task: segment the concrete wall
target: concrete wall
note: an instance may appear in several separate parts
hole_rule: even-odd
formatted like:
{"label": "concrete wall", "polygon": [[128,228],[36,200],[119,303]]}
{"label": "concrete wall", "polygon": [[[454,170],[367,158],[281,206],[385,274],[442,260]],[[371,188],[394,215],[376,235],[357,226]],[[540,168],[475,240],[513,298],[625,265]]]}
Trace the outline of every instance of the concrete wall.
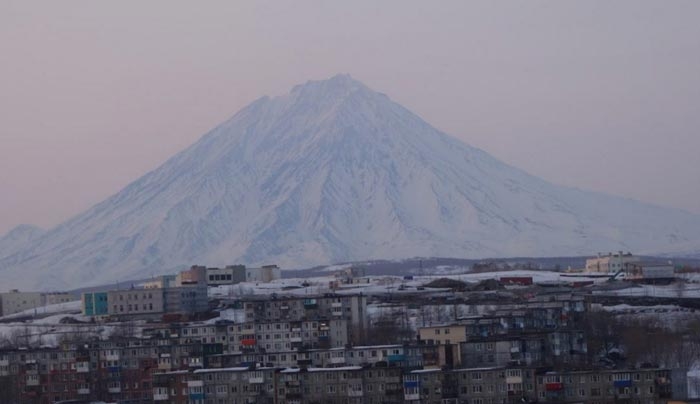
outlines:
{"label": "concrete wall", "polygon": [[42,293],[38,292],[27,292],[11,291],[9,292],[0,294],[0,307],[3,316],[17,313],[23,311],[40,307],[44,305]]}
{"label": "concrete wall", "polygon": [[162,313],[164,310],[164,304],[163,289],[133,289],[129,290],[108,291],[108,314],[117,316],[124,315],[144,315]]}

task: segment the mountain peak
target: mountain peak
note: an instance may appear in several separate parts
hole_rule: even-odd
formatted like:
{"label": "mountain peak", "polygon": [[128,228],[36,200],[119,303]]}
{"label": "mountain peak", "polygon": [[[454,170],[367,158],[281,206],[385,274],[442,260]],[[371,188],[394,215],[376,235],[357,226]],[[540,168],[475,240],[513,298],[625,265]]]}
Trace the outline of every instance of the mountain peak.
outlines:
{"label": "mountain peak", "polygon": [[338,74],[336,75],[324,80],[310,80],[303,84],[295,86],[290,93],[292,94],[311,95],[309,94],[321,95],[344,96],[359,90],[372,92],[373,91],[359,81],[354,79],[348,74]]}
{"label": "mountain peak", "polygon": [[86,282],[105,283],[163,273],[197,262],[210,266],[239,261],[254,266],[272,262],[287,268],[301,268],[324,264],[373,259],[395,259],[413,256],[444,257],[486,257],[580,255],[603,250],[664,250],[677,244],[700,239],[700,217],[623,199],[559,187],[515,169],[440,132],[408,110],[347,75],[337,75],[325,80],[308,82],[294,88],[290,94],[258,100],[166,162],[105,201],[31,241],[0,243],[0,271],[4,284],[27,289],[57,289],[84,286]]}

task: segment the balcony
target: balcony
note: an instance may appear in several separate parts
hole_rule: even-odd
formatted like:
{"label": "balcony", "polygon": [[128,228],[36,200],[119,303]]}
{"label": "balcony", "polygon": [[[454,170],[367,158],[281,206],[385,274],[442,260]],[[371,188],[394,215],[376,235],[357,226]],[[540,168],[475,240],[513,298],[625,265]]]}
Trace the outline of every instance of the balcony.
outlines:
{"label": "balcony", "polygon": [[555,382],[556,383],[546,383],[545,386],[545,390],[549,392],[556,391],[560,391],[564,389],[563,385],[564,384]]}
{"label": "balcony", "polygon": [[86,395],[90,394],[90,389],[88,388],[78,388],[77,390],[77,394],[80,395]]}
{"label": "balcony", "polygon": [[304,308],[307,309],[314,309],[318,308],[318,305],[316,299],[305,299],[303,303]]}
{"label": "balcony", "polygon": [[632,385],[632,381],[630,380],[617,380],[613,382],[614,387],[617,388],[631,387]]}
{"label": "balcony", "polygon": [[76,365],[76,372],[79,373],[87,373],[90,371],[89,367],[89,362],[77,362]]}
{"label": "balcony", "polygon": [[121,387],[117,386],[113,386],[115,387],[108,387],[108,393],[116,394],[121,392]]}
{"label": "balcony", "polygon": [[348,397],[363,397],[363,390],[361,389],[349,389],[348,392]]}
{"label": "balcony", "polygon": [[198,357],[196,358],[190,358],[188,362],[188,366],[191,368],[201,368],[203,367],[203,363],[202,358]]}
{"label": "balcony", "polygon": [[158,394],[154,393],[153,398],[154,401],[165,401],[169,400],[169,397],[167,393],[160,393]]}
{"label": "balcony", "polygon": [[248,380],[249,383],[252,384],[260,384],[264,383],[264,377],[261,375],[252,375]]}
{"label": "balcony", "polygon": [[345,363],[345,358],[344,356],[342,357],[331,357],[330,359],[330,363],[333,364],[341,364]]}
{"label": "balcony", "polygon": [[405,393],[404,395],[405,401],[413,401],[420,400],[420,394],[417,392],[413,393]]}
{"label": "balcony", "polygon": [[241,340],[241,345],[245,347],[254,347],[256,344],[256,340],[253,338],[249,338]]}
{"label": "balcony", "polygon": [[388,355],[387,360],[390,363],[402,362],[406,360],[405,355],[401,354],[391,354],[393,355]]}

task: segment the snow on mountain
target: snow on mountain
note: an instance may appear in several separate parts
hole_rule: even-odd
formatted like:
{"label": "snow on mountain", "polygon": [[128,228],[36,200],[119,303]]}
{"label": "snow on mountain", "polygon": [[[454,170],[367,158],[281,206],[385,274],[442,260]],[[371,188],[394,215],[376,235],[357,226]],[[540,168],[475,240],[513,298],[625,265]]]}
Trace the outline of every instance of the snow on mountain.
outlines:
{"label": "snow on mountain", "polygon": [[196,263],[212,265],[276,263],[287,268],[356,260],[426,256],[472,257],[574,255],[614,250],[664,250],[684,241],[700,239],[700,217],[686,212],[653,206],[635,201],[553,185],[508,165],[431,127],[416,115],[344,74],[322,81],[312,81],[296,87],[287,95],[257,100],[157,168],[98,205],[40,236],[17,252],[0,260],[0,275],[6,282],[26,288],[61,288],[144,277]]}
{"label": "snow on mountain", "polygon": [[28,243],[43,234],[44,230],[36,226],[27,224],[21,224],[12,229],[3,236],[0,237],[0,258],[2,258],[13,254],[17,252]]}

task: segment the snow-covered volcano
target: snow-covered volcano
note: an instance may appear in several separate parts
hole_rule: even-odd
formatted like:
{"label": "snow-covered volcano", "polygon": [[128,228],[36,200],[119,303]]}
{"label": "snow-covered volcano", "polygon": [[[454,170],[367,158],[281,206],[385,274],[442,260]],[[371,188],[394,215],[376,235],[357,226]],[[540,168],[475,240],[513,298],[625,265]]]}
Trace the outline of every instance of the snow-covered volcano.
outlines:
{"label": "snow-covered volcano", "polygon": [[437,130],[411,112],[344,74],[324,81],[314,81],[295,87],[288,95],[257,100],[156,169],[84,213],[27,242],[25,246],[0,260],[0,275],[5,283],[26,288],[61,288],[148,276],[195,263],[215,265],[276,263],[286,268],[355,260],[425,256],[473,257],[571,255],[613,250],[661,251],[678,243],[700,240],[700,217],[687,212],[648,205],[636,201],[557,186],[512,167]]}

